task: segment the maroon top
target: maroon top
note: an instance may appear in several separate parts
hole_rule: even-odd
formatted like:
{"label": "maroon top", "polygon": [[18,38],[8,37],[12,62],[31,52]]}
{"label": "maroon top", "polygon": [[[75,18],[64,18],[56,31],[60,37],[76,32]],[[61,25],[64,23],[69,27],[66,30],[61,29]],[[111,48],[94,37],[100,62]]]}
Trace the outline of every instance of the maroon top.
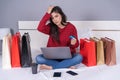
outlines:
{"label": "maroon top", "polygon": [[[40,22],[37,29],[39,30],[37,31],[39,31],[48,35],[49,35],[48,44],[47,42],[47,47],[60,47],[65,46],[70,47],[71,53],[75,53],[76,52],[75,47],[76,49],[79,45],[78,36],[77,35],[77,31],[74,25],[69,22],[67,22],[67,24],[64,28],[60,29],[59,27],[59,30],[60,34],[59,35],[60,43],[56,42],[58,41],[53,40],[53,39],[49,33],[50,31],[50,27],[49,23],[47,24],[46,24],[49,19],[50,19],[51,15],[47,13],[46,13]],[[70,39],[69,36],[71,36],[71,35],[75,37],[77,40],[76,44],[75,45],[71,45],[70,43]]]}

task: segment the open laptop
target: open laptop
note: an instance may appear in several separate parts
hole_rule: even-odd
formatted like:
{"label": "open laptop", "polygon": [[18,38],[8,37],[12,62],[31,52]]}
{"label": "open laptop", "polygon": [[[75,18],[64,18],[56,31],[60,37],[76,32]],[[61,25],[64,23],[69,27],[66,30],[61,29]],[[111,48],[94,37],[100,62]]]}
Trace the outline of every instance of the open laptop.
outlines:
{"label": "open laptop", "polygon": [[41,50],[43,54],[44,57],[48,59],[67,59],[72,57],[71,52],[69,47],[42,47]]}

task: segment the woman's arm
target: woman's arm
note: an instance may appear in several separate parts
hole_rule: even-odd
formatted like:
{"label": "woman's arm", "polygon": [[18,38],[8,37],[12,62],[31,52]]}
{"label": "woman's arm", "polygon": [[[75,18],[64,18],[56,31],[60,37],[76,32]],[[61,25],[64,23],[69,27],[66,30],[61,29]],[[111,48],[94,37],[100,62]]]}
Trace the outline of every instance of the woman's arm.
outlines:
{"label": "woman's arm", "polygon": [[48,24],[46,24],[47,22],[50,18],[50,14],[46,13],[39,23],[39,24],[37,28],[37,30],[43,33],[48,34],[49,34],[50,28]]}
{"label": "woman's arm", "polygon": [[47,12],[46,13],[43,17],[39,23],[38,28],[37,26],[37,30],[46,34],[49,34],[50,28],[49,24],[46,23],[49,21],[49,20],[51,16],[51,14],[50,14],[53,7],[54,6],[49,6]]}
{"label": "woman's arm", "polygon": [[79,46],[79,42],[78,38],[77,31],[75,27],[74,26],[71,32],[71,36],[73,36],[71,39],[71,44],[70,42],[71,46],[69,47],[73,48],[77,48]]}

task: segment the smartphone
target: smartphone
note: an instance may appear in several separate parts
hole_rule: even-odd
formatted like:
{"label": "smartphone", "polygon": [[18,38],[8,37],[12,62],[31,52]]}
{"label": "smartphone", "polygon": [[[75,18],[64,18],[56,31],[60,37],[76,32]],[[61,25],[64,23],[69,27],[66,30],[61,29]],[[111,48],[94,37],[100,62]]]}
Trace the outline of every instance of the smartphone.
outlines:
{"label": "smartphone", "polygon": [[53,77],[61,77],[61,72],[54,72]]}
{"label": "smartphone", "polygon": [[67,73],[74,76],[79,74],[75,72],[74,72],[70,70],[70,71],[65,72]]}

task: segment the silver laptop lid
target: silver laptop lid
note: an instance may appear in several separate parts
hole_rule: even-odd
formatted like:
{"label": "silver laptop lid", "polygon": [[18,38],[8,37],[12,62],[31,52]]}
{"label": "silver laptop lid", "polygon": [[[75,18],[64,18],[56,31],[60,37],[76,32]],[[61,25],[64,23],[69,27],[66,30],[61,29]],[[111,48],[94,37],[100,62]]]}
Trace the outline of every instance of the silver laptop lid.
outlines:
{"label": "silver laptop lid", "polygon": [[69,47],[43,47],[45,48],[41,48],[42,53],[43,51],[43,56],[48,59],[67,59],[72,57],[71,52]]}

